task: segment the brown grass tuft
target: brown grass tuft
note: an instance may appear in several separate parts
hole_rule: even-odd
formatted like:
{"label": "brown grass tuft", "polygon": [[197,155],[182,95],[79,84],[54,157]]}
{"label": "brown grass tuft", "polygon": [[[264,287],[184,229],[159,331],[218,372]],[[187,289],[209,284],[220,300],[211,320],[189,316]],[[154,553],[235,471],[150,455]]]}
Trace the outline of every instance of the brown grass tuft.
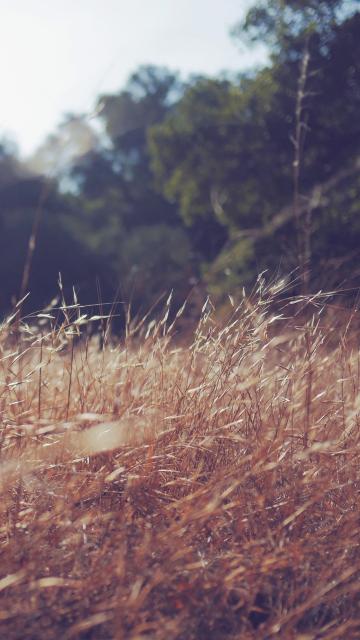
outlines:
{"label": "brown grass tuft", "polygon": [[360,361],[358,345],[351,336],[348,322],[340,332],[320,306],[321,295],[312,299],[313,314],[284,317],[293,304],[275,316],[263,294],[255,303],[244,297],[221,328],[214,321],[210,302],[206,303],[191,345],[173,341],[165,317],[157,323],[144,322],[124,340],[102,346],[96,337],[80,337],[80,327],[89,320],[77,305],[43,314],[17,329],[16,343],[11,338],[11,321],[2,325],[0,338],[1,498],[0,636],[12,640],[65,638],[155,640],[296,638],[301,640],[360,638],[360,554],[358,541],[360,473]]}

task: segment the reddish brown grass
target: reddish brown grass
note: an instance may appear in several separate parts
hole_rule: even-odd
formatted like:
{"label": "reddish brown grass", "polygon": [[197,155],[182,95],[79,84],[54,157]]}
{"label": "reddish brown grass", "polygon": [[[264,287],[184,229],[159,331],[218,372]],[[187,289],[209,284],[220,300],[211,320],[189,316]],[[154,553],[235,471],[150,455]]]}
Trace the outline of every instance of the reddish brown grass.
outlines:
{"label": "reddish brown grass", "polygon": [[181,346],[173,341],[165,320],[141,327],[137,335],[100,349],[96,338],[75,340],[76,329],[88,319],[79,316],[79,308],[63,310],[64,322],[55,326],[51,316],[17,329],[16,343],[11,337],[11,321],[3,325],[0,338],[1,484],[0,637],[9,639],[82,638],[139,640],[265,638],[329,639],[360,638],[360,554],[358,537],[360,474],[360,363],[358,347],[349,337],[349,325],[340,334],[314,305],[314,316],[300,321],[275,318],[262,298],[255,304],[245,297],[222,328],[211,317],[211,304],[205,308],[191,345]]}

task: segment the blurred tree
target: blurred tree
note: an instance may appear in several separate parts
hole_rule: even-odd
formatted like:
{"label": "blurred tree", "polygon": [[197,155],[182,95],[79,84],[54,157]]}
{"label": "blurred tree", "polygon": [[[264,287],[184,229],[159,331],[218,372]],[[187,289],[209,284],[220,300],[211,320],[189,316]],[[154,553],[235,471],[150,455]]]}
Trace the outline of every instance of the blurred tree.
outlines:
{"label": "blurred tree", "polygon": [[188,88],[176,109],[162,124],[152,127],[149,136],[149,145],[153,161],[152,165],[159,184],[168,198],[178,202],[185,221],[190,225],[198,217],[208,218],[212,216],[220,224],[229,227],[252,227],[257,225],[288,197],[290,190],[281,170],[284,153],[275,128],[278,124],[269,122],[269,116],[275,109],[276,83],[269,70],[264,70],[254,78],[242,77],[239,82],[234,82],[199,78]]}
{"label": "blurred tree", "polygon": [[[103,135],[83,116],[68,115],[57,129],[38,150],[24,170],[9,146],[2,145],[0,152],[0,225],[2,232],[0,240],[0,270],[7,273],[7,283],[2,289],[1,308],[9,307],[11,298],[18,295],[30,246],[35,247],[25,285],[32,291],[31,301],[26,308],[39,307],[53,297],[59,270],[63,275],[63,283],[79,287],[82,301],[96,300],[96,280],[101,279],[102,295],[109,301],[120,286],[136,309],[151,307],[154,296],[176,286],[179,290],[179,303],[189,289],[191,276],[195,267],[194,256],[176,206],[168,202],[154,187],[147,149],[146,134],[148,125],[160,121],[171,109],[181,90],[177,76],[157,67],[143,67],[132,75],[125,89],[118,94],[100,97],[97,112],[103,128]],[[53,178],[42,178],[41,172]]]}
{"label": "blurred tree", "polygon": [[151,66],[141,68],[131,76],[125,89],[116,95],[101,96],[99,100],[100,117],[111,146],[106,157],[111,160],[114,182],[123,195],[123,199],[127,204],[125,215],[126,227],[163,222],[170,224],[179,224],[180,220],[175,207],[171,206],[154,188],[153,179],[149,164],[149,159],[146,141],[146,133],[149,126],[164,119],[165,115],[172,109],[174,101],[179,97],[182,87],[177,76],[165,69]]}
{"label": "blurred tree", "polygon": [[[229,239],[215,263],[206,270],[210,284],[213,276],[224,293],[231,280],[234,287],[266,267],[276,269],[282,256],[284,270],[290,270],[297,265],[293,226],[286,215],[286,232],[278,226],[269,233],[277,213],[292,201],[293,193],[293,141],[296,123],[295,110],[301,61],[306,46],[311,57],[302,102],[301,125],[306,135],[302,136],[301,197],[301,213],[314,207],[314,190],[319,194],[319,186],[347,168],[356,167],[356,158],[360,151],[360,122],[358,116],[360,104],[360,13],[349,11],[349,4],[342,2],[287,2],[271,0],[251,9],[240,29],[254,39],[266,37],[273,48],[270,66],[233,82],[199,78],[189,86],[176,107],[161,124],[152,127],[149,134],[149,146],[159,187],[170,200],[178,202],[185,221],[190,224],[210,214],[227,228]],[[321,198],[316,205],[316,222],[310,221],[309,236],[316,230],[329,243],[321,249],[330,256],[340,248],[332,246],[336,235],[326,234],[321,225],[326,225],[325,200]],[[348,200],[357,197],[359,190],[355,187],[347,191]],[[357,228],[352,217],[347,223],[347,235]],[[339,250],[346,254],[345,233],[340,236],[345,243]],[[258,234],[260,228],[267,229],[266,234]],[[339,210],[338,225],[342,218]]]}
{"label": "blurred tree", "polygon": [[62,179],[66,178],[70,167],[72,167],[77,158],[81,158],[89,152],[100,147],[100,142],[99,137],[95,131],[90,125],[86,116],[82,115],[67,114],[54,133],[50,134],[29,160],[27,164],[28,168],[35,173],[47,175]]}
{"label": "blurred tree", "polygon": [[[184,279],[185,289],[189,287],[186,275],[194,266],[194,259],[187,264],[190,253],[190,244],[185,233],[181,231],[182,221],[176,205],[167,201],[155,188],[147,146],[147,129],[151,124],[162,121],[166,114],[172,110],[174,102],[181,95],[182,87],[177,76],[162,68],[142,67],[131,76],[124,90],[117,95],[100,96],[97,111],[108,141],[102,148],[84,155],[73,167],[72,175],[78,186],[81,203],[81,236],[87,235],[90,245],[111,267],[113,280],[120,284],[125,295],[132,297],[134,304],[143,308],[151,305],[156,291],[174,287],[179,281],[179,273]],[[177,257],[171,258],[171,251],[178,244]],[[134,290],[134,276],[136,272],[136,285]],[[170,265],[177,264],[177,270]]]}
{"label": "blurred tree", "polygon": [[160,295],[165,295],[174,289],[175,305],[182,305],[190,289],[189,282],[192,274],[194,258],[191,249],[190,243],[184,231],[180,228],[172,228],[168,225],[159,224],[150,226],[140,226],[133,229],[124,240],[119,256],[119,272],[123,274],[122,281],[122,287],[135,310],[144,312],[155,302]]}
{"label": "blurred tree", "polygon": [[14,182],[18,178],[22,176],[28,175],[28,171],[21,164],[18,159],[16,145],[10,140],[3,138],[0,142],[0,187],[3,187]]}
{"label": "blurred tree", "polygon": [[[271,53],[269,66],[245,75],[214,78],[194,77],[184,84],[168,70],[151,66],[139,68],[120,93],[100,97],[96,112],[99,126],[94,127],[88,117],[68,115],[55,133],[46,140],[27,167],[21,164],[11,143],[0,144],[0,272],[7,275],[2,284],[0,308],[9,307],[11,296],[18,293],[33,222],[41,202],[42,211],[29,283],[33,306],[39,307],[53,297],[58,271],[62,271],[65,284],[80,286],[81,301],[96,301],[96,280],[101,279],[104,299],[110,302],[119,286],[137,310],[149,308],[158,295],[174,287],[176,303],[181,303],[200,270],[210,292],[221,299],[265,268],[275,271],[279,266],[286,272],[296,266],[295,229],[292,215],[294,143],[297,122],[295,110],[299,87],[299,73],[305,50],[309,56],[301,101],[301,169],[299,173],[299,213],[306,222],[314,261],[319,271],[332,263],[338,285],[352,268],[345,258],[354,254],[360,241],[359,216],[360,184],[357,160],[360,153],[360,16],[355,3],[338,0],[264,0],[250,8],[243,22],[235,27],[234,36],[268,43]],[[35,170],[53,178],[37,176]]]}
{"label": "blurred tree", "polygon": [[354,13],[358,4],[357,0],[261,0],[247,10],[243,20],[238,23],[232,30],[233,35],[249,43],[266,42],[270,48],[273,57],[279,60],[286,60],[290,56],[294,59],[300,56],[304,41],[310,36],[317,35],[322,48],[326,48],[333,35],[334,29],[348,17]]}
{"label": "blurred tree", "polygon": [[[33,222],[39,207],[43,207],[42,218],[34,241],[35,251],[26,289],[32,293],[24,310],[41,308],[56,294],[58,275],[62,271],[64,281],[70,288],[74,284],[82,286],[85,301],[94,296],[96,275],[100,272],[101,266],[95,254],[82,240],[75,237],[71,227],[72,211],[66,198],[58,192],[56,182],[39,177],[16,177],[11,183],[0,188],[0,222],[1,226],[0,241],[0,274],[7,274],[2,279],[0,299],[0,310],[9,310],[20,292],[23,274],[28,252],[29,241],[33,227]],[[45,188],[47,197],[42,199]]]}

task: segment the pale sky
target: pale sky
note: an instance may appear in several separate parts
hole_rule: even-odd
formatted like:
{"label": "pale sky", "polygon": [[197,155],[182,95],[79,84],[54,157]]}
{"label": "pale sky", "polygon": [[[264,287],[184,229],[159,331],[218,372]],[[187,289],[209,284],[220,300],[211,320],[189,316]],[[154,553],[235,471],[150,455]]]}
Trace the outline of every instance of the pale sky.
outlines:
{"label": "pale sky", "polygon": [[191,73],[215,74],[222,70],[243,70],[264,60],[264,51],[248,50],[235,44],[229,35],[229,30],[241,17],[249,4],[248,0],[0,0],[0,75],[1,89],[0,112],[0,135],[9,134],[18,143],[21,154],[29,155],[57,125],[65,112],[92,112],[98,93],[116,92],[121,89],[130,73],[141,64],[156,64],[180,71],[184,78]]}

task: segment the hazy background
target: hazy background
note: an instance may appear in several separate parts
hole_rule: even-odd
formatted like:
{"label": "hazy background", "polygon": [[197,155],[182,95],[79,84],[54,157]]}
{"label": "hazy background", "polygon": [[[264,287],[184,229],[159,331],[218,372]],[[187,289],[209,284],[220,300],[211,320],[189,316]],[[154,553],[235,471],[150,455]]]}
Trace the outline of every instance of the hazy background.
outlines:
{"label": "hazy background", "polygon": [[173,290],[173,311],[189,296],[189,314],[195,314],[208,294],[223,312],[261,277],[270,282],[283,277],[289,284],[289,294],[338,289],[352,305],[357,298],[360,272],[360,4],[351,0],[264,0],[244,2],[205,0],[134,0],[82,0],[53,3],[37,0],[2,0],[0,30],[0,314],[10,313],[21,297],[28,296],[17,312],[29,315],[45,307],[59,292],[59,272],[66,303],[79,299],[84,304],[103,304],[106,311],[114,300],[131,304],[134,313],[144,313]]}
{"label": "hazy background", "polygon": [[37,0],[1,0],[0,40],[1,44],[0,75],[2,82],[2,98],[0,108],[1,131],[14,136],[22,154],[29,155],[55,127],[65,112],[92,112],[98,93],[117,91],[125,82],[130,73],[143,64],[153,64],[179,70],[184,74],[198,73],[216,74],[223,70],[239,71],[265,59],[265,48],[260,45],[251,51],[229,39],[229,30],[244,12],[250,3],[244,0],[178,0],[134,0],[130,2],[123,0],[64,0],[60,3]]}

